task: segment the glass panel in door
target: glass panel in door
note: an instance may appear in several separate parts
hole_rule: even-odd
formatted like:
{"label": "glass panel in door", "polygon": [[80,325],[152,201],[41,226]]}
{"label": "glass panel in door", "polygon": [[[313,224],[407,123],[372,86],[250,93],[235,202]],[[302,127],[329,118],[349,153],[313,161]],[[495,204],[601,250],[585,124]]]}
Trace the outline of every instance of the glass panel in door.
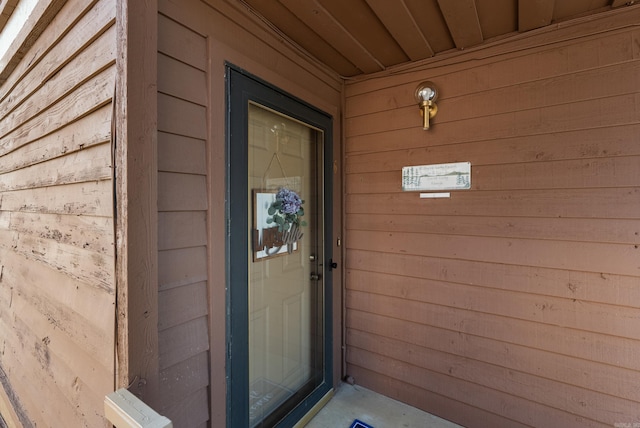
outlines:
{"label": "glass panel in door", "polygon": [[324,352],[322,267],[324,262],[323,223],[323,136],[322,131],[250,101],[248,115],[248,200],[250,229],[247,259],[248,263],[249,427],[272,427],[323,382]]}

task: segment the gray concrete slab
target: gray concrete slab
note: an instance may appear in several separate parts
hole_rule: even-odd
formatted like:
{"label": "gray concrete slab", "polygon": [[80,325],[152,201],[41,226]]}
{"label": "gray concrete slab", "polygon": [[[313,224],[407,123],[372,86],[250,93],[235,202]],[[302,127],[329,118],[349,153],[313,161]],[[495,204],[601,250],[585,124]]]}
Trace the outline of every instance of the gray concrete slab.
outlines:
{"label": "gray concrete slab", "polygon": [[349,428],[354,420],[357,419],[370,425],[375,428],[461,428],[458,425],[372,391],[357,385],[351,385],[342,383],[337,390],[335,395],[323,409],[307,424],[305,428]]}

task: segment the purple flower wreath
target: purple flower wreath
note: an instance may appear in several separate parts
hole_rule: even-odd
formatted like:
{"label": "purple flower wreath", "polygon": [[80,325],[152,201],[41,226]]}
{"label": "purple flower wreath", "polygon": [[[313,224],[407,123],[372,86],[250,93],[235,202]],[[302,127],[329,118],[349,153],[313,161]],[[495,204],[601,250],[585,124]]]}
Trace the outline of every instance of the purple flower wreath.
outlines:
{"label": "purple flower wreath", "polygon": [[268,209],[268,213],[271,217],[266,220],[268,224],[275,223],[281,232],[290,230],[294,226],[306,226],[306,223],[300,219],[304,214],[304,210],[302,206],[304,202],[297,193],[287,188],[283,187],[276,194],[275,200]]}

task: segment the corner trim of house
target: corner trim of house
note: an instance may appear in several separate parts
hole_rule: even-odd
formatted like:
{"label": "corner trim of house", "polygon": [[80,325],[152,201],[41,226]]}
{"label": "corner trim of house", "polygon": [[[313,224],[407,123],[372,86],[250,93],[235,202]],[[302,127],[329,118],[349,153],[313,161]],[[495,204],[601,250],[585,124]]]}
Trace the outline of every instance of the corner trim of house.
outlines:
{"label": "corner trim of house", "polygon": [[117,70],[115,105],[115,194],[117,203],[115,207],[116,240],[116,348],[115,389],[125,387],[154,406],[159,386],[158,321],[157,198],[157,0],[137,1],[118,0],[116,8],[117,50],[116,66]]}

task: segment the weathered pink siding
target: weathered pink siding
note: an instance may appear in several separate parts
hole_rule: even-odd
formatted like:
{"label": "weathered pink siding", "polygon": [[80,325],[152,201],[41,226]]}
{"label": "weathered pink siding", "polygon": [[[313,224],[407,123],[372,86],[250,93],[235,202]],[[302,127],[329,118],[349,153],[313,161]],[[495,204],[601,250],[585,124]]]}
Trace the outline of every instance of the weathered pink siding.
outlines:
{"label": "weathered pink siding", "polygon": [[[640,33],[627,21],[640,19],[637,11],[631,16],[614,15],[535,33],[464,54],[346,83],[346,142],[347,352],[348,372],[360,384],[467,426],[557,426],[596,427],[640,421],[640,316],[640,79]],[[402,166],[470,161],[472,165],[472,190],[453,192],[450,199],[420,199],[417,193],[401,192]],[[430,131],[424,132],[413,92],[421,80],[433,80],[440,88],[439,112]]]}
{"label": "weathered pink siding", "polygon": [[114,1],[69,0],[65,2],[41,2],[38,6],[64,5],[43,14],[49,18],[39,23],[11,61],[3,61],[0,79],[0,410],[8,426],[98,427],[107,425],[102,413],[102,400],[114,387],[115,308],[112,167],[110,138],[116,50]]}

